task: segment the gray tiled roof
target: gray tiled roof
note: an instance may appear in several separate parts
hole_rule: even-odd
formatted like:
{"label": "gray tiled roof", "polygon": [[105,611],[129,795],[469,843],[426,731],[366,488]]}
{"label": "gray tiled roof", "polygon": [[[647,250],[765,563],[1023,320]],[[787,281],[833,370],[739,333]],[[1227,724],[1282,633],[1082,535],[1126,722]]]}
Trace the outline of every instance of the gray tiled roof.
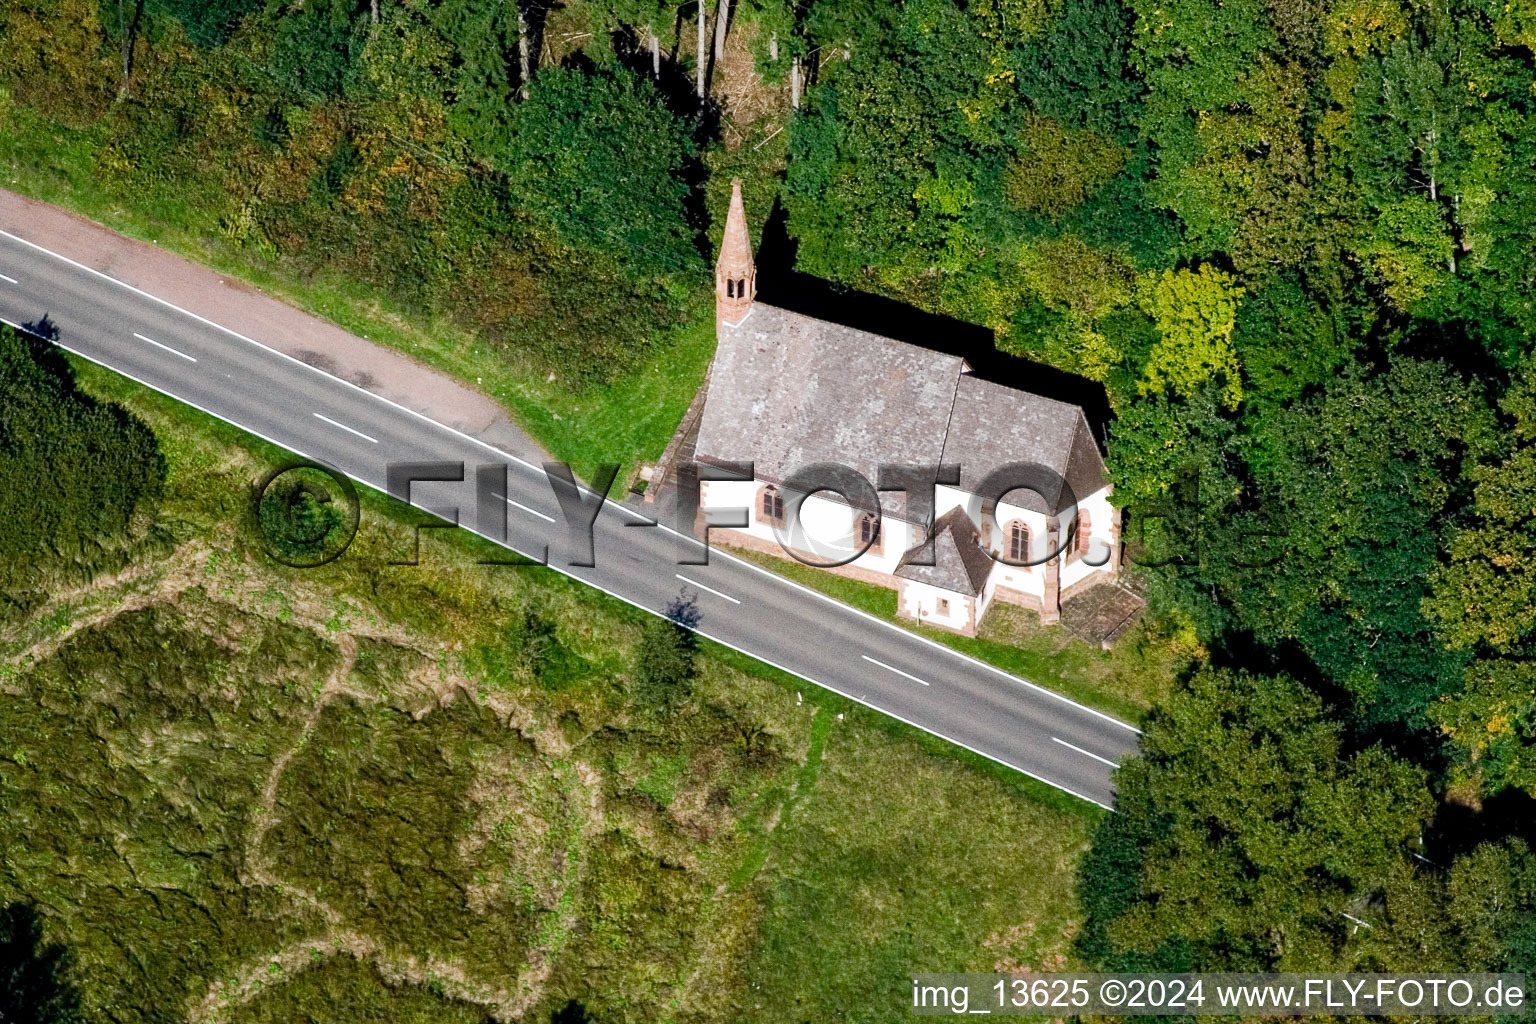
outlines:
{"label": "gray tiled roof", "polygon": [[[1104,486],[1105,470],[1084,415],[1079,407],[973,378],[962,359],[758,302],[738,326],[722,325],[696,448],[701,461],[753,461],[757,478],[783,483],[791,473],[822,461],[852,467],[876,486],[881,463],[961,465],[961,486],[971,491],[991,470],[1010,462],[1036,462],[1064,476],[1080,500]],[[1050,515],[1060,511],[1060,493],[1048,494],[1046,501],[1017,490],[1010,499]],[[900,491],[880,494],[884,514],[902,517],[906,508]]]}
{"label": "gray tiled roof", "polygon": [[[936,464],[940,459],[957,380],[964,367],[964,360],[757,302],[740,325],[722,327],[696,450],[701,457],[724,461],[753,461],[758,478],[782,482],[792,473],[819,462],[833,462],[853,468],[876,486],[881,463]],[[899,492],[881,494],[886,513],[899,516]]]}
{"label": "gray tiled roof", "polygon": [[[992,470],[1011,462],[1032,462],[1048,467],[1067,482],[1075,499],[1082,500],[1106,485],[1106,471],[1086,418],[1079,407],[969,376],[963,376],[958,380],[955,402],[947,432],[943,462],[961,466],[961,488],[977,494],[980,483]],[[1042,498],[1025,489],[1011,492],[1009,501],[1052,516],[1069,503],[1057,484]]]}
{"label": "gray tiled roof", "polygon": [[[920,547],[904,556],[896,570],[896,575],[961,594],[976,596],[982,592],[993,565],[993,559],[980,548],[978,532],[962,506],[955,506],[935,523],[933,535]],[[918,552],[934,551],[932,565],[911,564]]]}

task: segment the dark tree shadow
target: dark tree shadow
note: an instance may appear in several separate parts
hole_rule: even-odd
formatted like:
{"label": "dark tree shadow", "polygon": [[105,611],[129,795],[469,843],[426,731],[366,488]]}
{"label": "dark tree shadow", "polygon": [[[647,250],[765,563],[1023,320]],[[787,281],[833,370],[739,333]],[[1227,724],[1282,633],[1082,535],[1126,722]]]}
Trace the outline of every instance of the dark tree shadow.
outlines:
{"label": "dark tree shadow", "polygon": [[696,629],[701,619],[701,613],[697,603],[697,595],[685,592],[672,599],[665,612],[665,618],[687,630],[692,630]]}
{"label": "dark tree shadow", "polygon": [[38,913],[31,905],[13,903],[0,910],[0,1020],[10,1024],[75,1024],[84,1020],[78,994],[67,980],[71,959],[63,946],[44,942]]}
{"label": "dark tree shadow", "polygon": [[1509,789],[1484,799],[1476,807],[1447,801],[1440,804],[1433,822],[1425,838],[1425,847],[1429,857],[1437,864],[1448,865],[1457,857],[1468,853],[1480,844],[1514,837],[1536,846],[1536,799],[1521,791]]}
{"label": "dark tree shadow", "polygon": [[593,1020],[581,1003],[573,999],[551,1014],[551,1024],[594,1024]]}
{"label": "dark tree shadow", "polygon": [[1113,419],[1104,387],[1089,379],[1003,353],[996,346],[992,330],[944,315],[923,312],[897,300],[861,292],[794,270],[797,244],[787,230],[787,212],[778,201],[764,224],[756,256],[759,273],[758,297],[767,304],[965,359],[976,377],[1082,407],[1097,438],[1102,445],[1105,426]]}
{"label": "dark tree shadow", "polygon": [[57,342],[60,337],[60,331],[57,325],[51,318],[51,314],[45,313],[38,321],[25,322],[20,326],[23,331],[37,338],[50,342]]}
{"label": "dark tree shadow", "polygon": [[33,361],[55,379],[61,388],[72,389],[75,381],[74,369],[69,363],[64,350],[56,346],[61,334],[49,315],[45,314],[40,320],[23,323],[17,332],[16,337]]}
{"label": "dark tree shadow", "polygon": [[[546,26],[550,12],[565,6],[560,3],[546,3],[533,0],[518,0],[518,7],[521,13],[527,37],[529,82],[522,81],[519,74],[513,77],[518,79],[515,87],[520,90],[528,86],[532,78],[536,77],[544,49]],[[514,67],[517,66],[518,57],[515,53],[512,58]]]}

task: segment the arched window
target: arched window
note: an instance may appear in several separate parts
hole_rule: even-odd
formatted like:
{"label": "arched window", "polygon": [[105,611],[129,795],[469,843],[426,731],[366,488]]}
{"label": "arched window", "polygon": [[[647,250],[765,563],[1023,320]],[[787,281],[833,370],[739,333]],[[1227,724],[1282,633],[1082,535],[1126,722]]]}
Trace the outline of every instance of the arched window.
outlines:
{"label": "arched window", "polygon": [[746,297],[746,280],[744,279],[737,279],[736,286],[736,293],[738,297]]}
{"label": "arched window", "polygon": [[1030,533],[1027,525],[1020,521],[1016,520],[1010,523],[1008,533],[1008,554],[1010,562],[1019,563],[1026,563],[1030,557]]}
{"label": "arched window", "polygon": [[785,508],[783,496],[776,486],[768,485],[760,492],[759,509],[759,515],[762,520],[774,523],[781,523],[785,516]]}
{"label": "arched window", "polygon": [[735,279],[727,279],[727,297],[735,297],[736,292],[735,289]]}
{"label": "arched window", "polygon": [[856,526],[856,543],[859,548],[867,548],[872,552],[878,553],[881,547],[880,519],[872,513],[863,513],[858,518]]}

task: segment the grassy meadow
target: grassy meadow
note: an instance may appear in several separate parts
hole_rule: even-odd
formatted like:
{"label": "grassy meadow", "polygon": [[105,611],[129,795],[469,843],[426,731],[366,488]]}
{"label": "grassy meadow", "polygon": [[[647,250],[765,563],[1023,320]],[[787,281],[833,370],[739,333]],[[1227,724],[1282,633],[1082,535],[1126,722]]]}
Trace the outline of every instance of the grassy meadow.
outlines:
{"label": "grassy meadow", "polygon": [[166,491],[111,574],[42,579],[46,594],[0,625],[0,904],[34,905],[92,1019],[127,1021],[684,1021],[885,1020],[903,1018],[910,971],[1043,968],[1064,963],[1076,925],[1071,880],[1100,812],[731,652],[705,644],[691,690],[668,712],[635,700],[636,653],[645,615],[548,571],[476,566],[487,551],[472,536],[430,537],[420,568],[387,565],[409,548],[411,512],[364,491],[359,536],[341,559],[315,570],[289,570],[261,554],[248,515],[250,487],[283,453],[102,370],[81,363],[80,383],[95,396],[121,401],[156,431],[167,463]]}

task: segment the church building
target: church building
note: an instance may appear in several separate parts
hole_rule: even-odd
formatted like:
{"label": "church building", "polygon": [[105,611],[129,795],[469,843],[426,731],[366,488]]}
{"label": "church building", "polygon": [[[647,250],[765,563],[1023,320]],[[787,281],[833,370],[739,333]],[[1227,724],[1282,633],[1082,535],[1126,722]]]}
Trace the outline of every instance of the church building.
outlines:
{"label": "church building", "polygon": [[[977,378],[963,359],[757,302],[755,265],[739,181],[734,183],[716,274],[718,346],[705,388],[679,433],[690,441],[694,460],[705,467],[753,463],[752,480],[707,480],[700,482],[699,527],[748,515],[745,527],[710,528],[708,540],[823,564],[850,559],[830,571],[897,589],[900,615],[972,636],[991,602],[1001,601],[1037,610],[1043,623],[1058,622],[1062,602],[1081,590],[1116,579],[1120,565],[1119,519],[1101,455],[1082,408]],[[785,486],[801,470],[824,462],[853,468],[876,486],[881,465],[957,465],[958,483],[936,487],[932,523],[919,522],[900,491],[881,491],[875,508],[857,508],[832,491],[796,495]],[[986,498],[978,491],[989,474],[1010,462],[1046,466],[1058,484]]]}

